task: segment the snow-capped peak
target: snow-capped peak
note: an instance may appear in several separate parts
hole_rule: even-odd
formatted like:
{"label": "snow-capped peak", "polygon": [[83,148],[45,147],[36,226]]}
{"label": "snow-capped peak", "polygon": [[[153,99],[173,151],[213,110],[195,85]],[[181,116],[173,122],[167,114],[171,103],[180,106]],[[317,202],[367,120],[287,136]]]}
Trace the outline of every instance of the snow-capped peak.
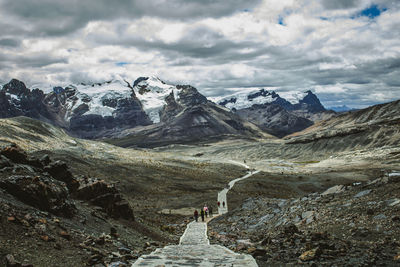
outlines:
{"label": "snow-capped peak", "polygon": [[282,92],[280,93],[281,97],[282,97],[288,101],[292,104],[297,104],[307,96],[311,91],[300,92],[300,91],[298,92]]}
{"label": "snow-capped peak", "polygon": [[225,96],[221,97],[217,97],[211,98],[211,100],[230,109],[234,109],[238,110],[248,108],[256,104],[260,105],[268,103],[274,103],[281,102],[278,104],[290,105],[294,105],[298,104],[308,96],[308,95],[313,94],[311,91],[301,92],[280,92],[279,94],[274,91],[269,91],[264,89],[260,89],[256,90],[253,89],[239,92]]}
{"label": "snow-capped peak", "polygon": [[160,122],[159,112],[163,107],[166,104],[165,99],[173,90],[175,99],[179,98],[178,94],[178,90],[175,85],[171,85],[167,84],[163,81],[156,77],[139,77],[133,84],[136,95],[141,102],[144,110],[148,115],[154,124]]}
{"label": "snow-capped peak", "polygon": [[230,109],[234,108],[238,110],[241,109],[248,108],[256,104],[262,104],[271,103],[276,100],[280,96],[273,91],[269,91],[264,89],[257,89],[259,90],[254,90],[236,93],[227,96],[210,98],[212,101],[222,105]]}

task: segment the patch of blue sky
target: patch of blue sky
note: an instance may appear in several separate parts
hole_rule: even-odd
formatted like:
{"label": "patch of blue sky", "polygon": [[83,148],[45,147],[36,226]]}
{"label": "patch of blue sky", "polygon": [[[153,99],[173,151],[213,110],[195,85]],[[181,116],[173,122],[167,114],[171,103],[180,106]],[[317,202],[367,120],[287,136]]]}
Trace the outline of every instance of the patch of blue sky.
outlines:
{"label": "patch of blue sky", "polygon": [[285,24],[283,16],[279,15],[278,20],[278,24],[285,26],[287,25]]}
{"label": "patch of blue sky", "polygon": [[115,65],[120,67],[130,64],[129,62],[119,62],[115,63]]}
{"label": "patch of blue sky", "polygon": [[360,12],[350,18],[354,19],[358,17],[367,17],[371,19],[373,19],[380,16],[383,11],[384,13],[387,9],[383,7],[381,8],[377,5],[376,4],[372,4],[371,6],[360,11]]}

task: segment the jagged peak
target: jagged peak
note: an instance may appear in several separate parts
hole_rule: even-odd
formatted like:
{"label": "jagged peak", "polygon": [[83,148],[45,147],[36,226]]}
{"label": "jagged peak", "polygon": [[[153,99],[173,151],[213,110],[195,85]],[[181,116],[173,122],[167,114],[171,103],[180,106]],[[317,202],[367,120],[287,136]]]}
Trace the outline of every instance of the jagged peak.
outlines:
{"label": "jagged peak", "polygon": [[3,90],[8,93],[15,95],[26,94],[27,94],[31,91],[26,87],[25,83],[17,79],[13,78],[13,79],[2,87],[2,91]]}

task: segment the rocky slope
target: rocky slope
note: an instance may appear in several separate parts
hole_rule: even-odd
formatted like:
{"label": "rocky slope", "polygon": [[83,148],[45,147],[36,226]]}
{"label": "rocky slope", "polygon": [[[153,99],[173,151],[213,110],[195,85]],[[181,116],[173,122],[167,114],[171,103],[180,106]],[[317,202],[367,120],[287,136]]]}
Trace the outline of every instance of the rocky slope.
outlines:
{"label": "rocky slope", "polygon": [[221,217],[214,219],[210,224],[209,235],[213,243],[220,243],[234,250],[252,254],[257,260],[260,266],[273,266],[277,265],[294,266],[300,265],[317,266],[397,266],[400,262],[400,242],[397,237],[400,233],[400,201],[398,197],[400,192],[400,173],[388,173],[384,176],[364,183],[356,183],[352,185],[337,185],[323,192],[318,192],[298,198],[292,198],[284,199],[259,197],[249,199],[238,208]]}
{"label": "rocky slope", "polygon": [[342,149],[352,147],[369,147],[398,146],[400,142],[400,131],[399,127],[400,117],[400,100],[392,102],[378,105],[357,111],[343,114],[335,118],[323,121],[301,132],[295,134],[287,138],[287,144],[293,144],[306,143],[320,144],[324,143],[326,145],[339,147]]}
{"label": "rocky slope", "polygon": [[321,103],[316,95],[310,91],[300,94],[287,96],[290,101],[282,97],[274,91],[269,91],[262,89],[258,91],[246,93],[238,93],[227,97],[215,98],[214,101],[236,112],[241,118],[252,122],[268,132],[278,137],[282,137],[295,132],[303,130],[312,125],[314,122],[330,118],[335,115],[335,112],[326,110]]}
{"label": "rocky slope", "polygon": [[[87,177],[77,177],[72,174],[66,164],[60,161],[52,161],[48,154],[40,158],[31,156],[14,144],[0,148],[0,217],[1,241],[0,256],[0,265],[5,266],[45,266],[58,265],[57,257],[64,258],[64,264],[71,266],[100,264],[121,261],[128,262],[137,258],[137,254],[127,247],[137,246],[140,242],[131,239],[125,240],[119,238],[120,234],[132,234],[144,236],[133,228],[122,228],[132,224],[145,229],[140,224],[135,222],[132,208],[115,186],[104,181]],[[113,255],[113,251],[121,253]],[[45,249],[46,253],[38,252]]]}
{"label": "rocky slope", "polygon": [[287,110],[281,106],[276,104],[256,104],[252,106],[253,107],[237,110],[236,114],[238,114],[241,118],[245,119],[246,118],[257,125],[262,129],[271,134],[280,138],[292,133],[304,130],[306,128],[313,125],[313,123],[311,120],[295,115]]}

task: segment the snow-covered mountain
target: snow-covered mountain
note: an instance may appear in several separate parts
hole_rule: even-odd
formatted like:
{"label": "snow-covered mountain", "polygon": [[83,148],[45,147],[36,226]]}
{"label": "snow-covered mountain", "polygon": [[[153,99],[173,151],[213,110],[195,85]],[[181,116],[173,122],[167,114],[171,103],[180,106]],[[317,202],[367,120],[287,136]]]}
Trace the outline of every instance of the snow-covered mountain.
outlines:
{"label": "snow-covered mountain", "polygon": [[244,92],[238,92],[227,96],[215,97],[210,99],[215,102],[232,110],[240,110],[244,109],[249,108],[255,105],[276,104],[288,110],[294,110],[305,109],[309,110],[313,112],[320,112],[326,110],[320,102],[318,98],[312,91],[300,92],[286,92],[279,94],[274,91],[269,91],[264,89],[255,90]]}
{"label": "snow-covered mountain", "polygon": [[[83,83],[48,89],[44,92],[39,89],[29,90],[23,82],[14,79],[0,88],[0,117],[28,116],[52,123],[65,129],[74,135],[85,138],[97,138],[122,136],[131,133],[130,129],[140,126],[161,125],[152,128],[151,133],[153,137],[161,139],[177,141],[184,136],[189,141],[195,137],[219,136],[228,134],[248,137],[261,136],[260,129],[279,137],[301,130],[313,124],[315,120],[332,116],[334,112],[327,112],[316,95],[310,91],[282,96],[275,92],[263,89],[237,93],[209,100],[190,85],[174,85],[168,84],[156,77],[141,77],[130,80],[120,77],[100,83]],[[256,125],[247,125],[246,121]],[[172,134],[178,135],[170,138]]]}
{"label": "snow-covered mountain", "polygon": [[212,99],[220,105],[226,107],[237,113],[241,118],[249,121],[255,124],[264,130],[276,136],[281,137],[294,132],[302,130],[312,125],[316,121],[332,117],[336,114],[325,109],[316,95],[312,91],[289,93],[281,93],[281,95],[273,91],[262,89],[244,92],[240,92],[227,96],[214,98]]}
{"label": "snow-covered mountain", "polygon": [[255,90],[244,92],[238,92],[230,95],[211,98],[210,99],[215,102],[232,110],[239,110],[243,109],[248,108],[254,105],[260,105],[270,103],[282,102],[282,105],[290,105],[291,103],[284,99],[279,96],[276,92],[272,91],[268,91],[264,89]]}
{"label": "snow-covered mountain", "polygon": [[30,90],[20,81],[14,79],[0,89],[0,118],[19,116],[26,116],[52,123],[65,129],[70,133],[76,136],[86,138],[125,138],[129,143],[124,142],[124,145],[139,145],[136,138],[126,139],[125,136],[134,134],[133,129],[139,126],[153,126],[149,132],[144,131],[141,140],[150,144],[164,144],[182,142],[190,142],[194,140],[203,141],[210,137],[216,139],[229,135],[251,138],[264,136],[264,134],[259,128],[242,120],[239,116],[220,106],[208,100],[193,87],[189,85],[169,85],[155,77],[140,77],[133,81],[129,81],[121,78],[99,83],[88,84],[84,83],[62,87],[55,87],[45,93],[39,89]]}

